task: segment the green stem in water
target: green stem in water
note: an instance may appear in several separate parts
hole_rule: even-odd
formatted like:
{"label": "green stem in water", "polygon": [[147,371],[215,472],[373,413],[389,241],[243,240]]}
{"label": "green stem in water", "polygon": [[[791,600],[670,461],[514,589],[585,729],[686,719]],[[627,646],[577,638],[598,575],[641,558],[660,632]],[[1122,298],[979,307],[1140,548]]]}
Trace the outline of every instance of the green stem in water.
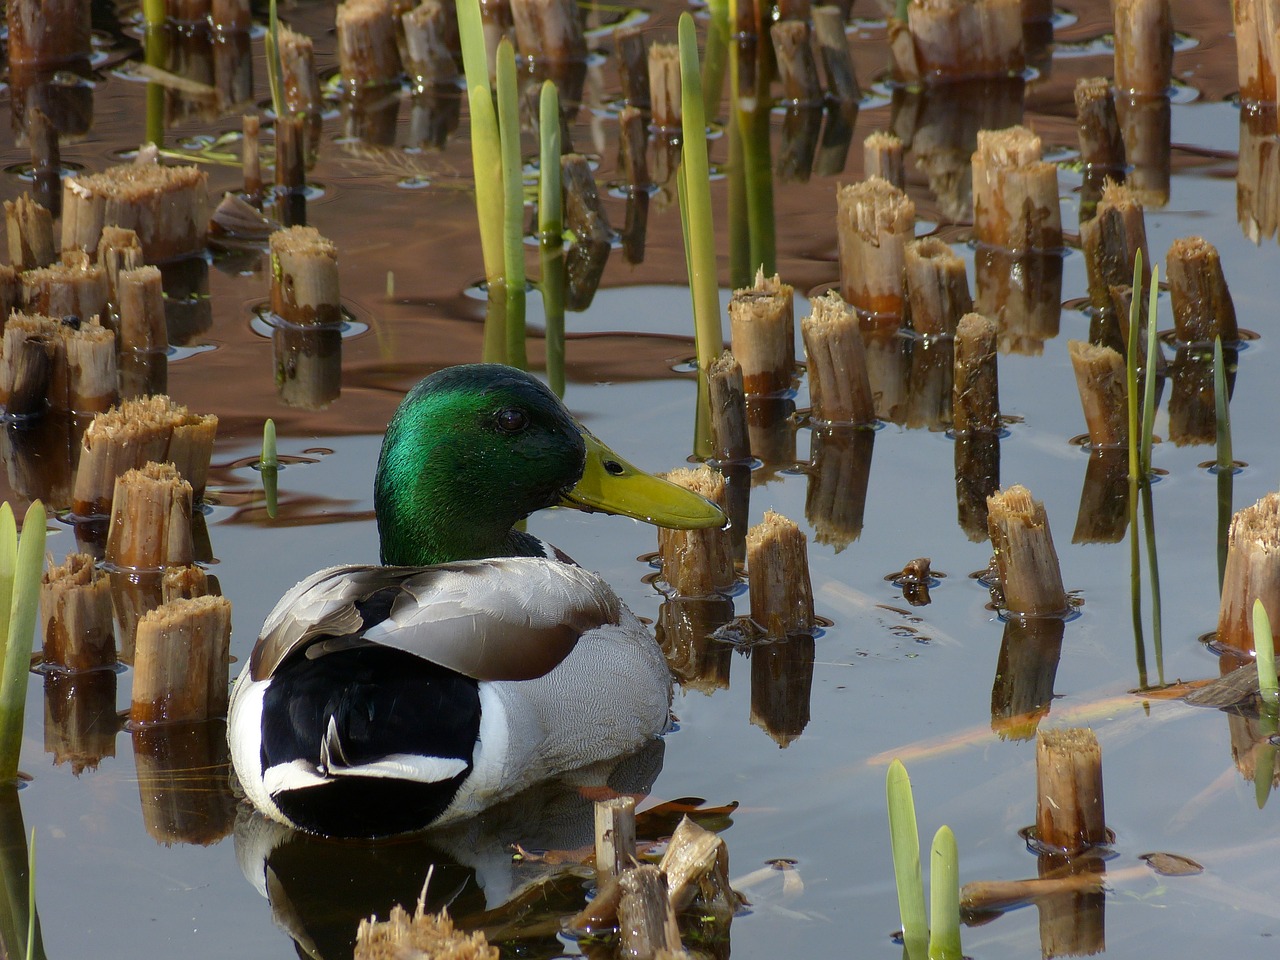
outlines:
{"label": "green stem in water", "polygon": [[1144,517],[1144,529],[1151,585],[1153,650],[1156,662],[1157,681],[1160,686],[1164,686],[1162,646],[1162,608],[1158,561],[1156,547],[1155,525],[1152,493],[1150,479],[1146,478],[1140,482]]}
{"label": "green stem in water", "polygon": [[963,960],[960,930],[960,893],[957,843],[952,829],[944,824],[936,833],[931,847],[930,870],[930,933],[928,955],[930,960]]}
{"label": "green stem in water", "polygon": [[1127,422],[1129,461],[1129,477],[1136,480],[1141,474],[1139,443],[1139,418],[1137,388],[1137,364],[1142,272],[1142,255],[1140,249],[1135,257],[1128,335],[1126,347],[1126,380]]}
{"label": "green stem in water", "polygon": [[516,81],[514,47],[505,36],[499,44],[497,54],[497,87],[499,136],[501,155],[503,201],[503,259],[506,284],[506,319],[507,363],[522,369],[527,369],[525,330],[525,280],[523,218],[523,166],[520,147],[519,112]]}
{"label": "green stem in water", "polygon": [[541,270],[541,290],[544,313],[547,379],[557,396],[563,397],[565,386],[564,366],[565,362],[565,264],[563,248],[562,184],[560,171],[561,137],[558,92],[554,83],[549,80],[543,82],[540,94],[539,121],[540,147],[539,210],[539,246]]}
{"label": "green stem in water", "polygon": [[22,536],[18,539],[15,532],[12,510],[5,504],[4,513],[7,518],[0,522],[5,543],[0,552],[0,578],[7,580],[8,601],[3,610],[3,618],[7,624],[2,673],[0,677],[0,780],[9,781],[17,777],[32,646],[38,613],[46,534],[46,513],[41,501],[36,500],[29,507],[24,520]]}
{"label": "green stem in water", "polygon": [[[1148,688],[1148,679],[1142,621],[1141,604],[1141,552],[1138,528],[1138,478],[1132,474],[1128,477],[1128,495],[1127,504],[1130,550],[1131,613],[1134,635],[1136,664],[1138,673],[1138,689]],[[1134,445],[1130,443],[1130,450],[1132,455]]]}
{"label": "green stem in water", "polygon": [[718,357],[723,345],[715,251],[714,225],[712,219],[705,118],[694,21],[691,14],[681,13],[678,30],[681,73],[682,131],[680,182],[683,188],[686,231],[686,251],[693,302],[697,355],[699,366],[705,369]]}
{"label": "green stem in water", "polygon": [[903,764],[895,758],[889,766],[886,778],[886,792],[892,853],[905,950],[910,960],[921,960],[928,956],[928,932],[920,858],[919,835],[910,780]]}
{"label": "green stem in water", "polygon": [[268,418],[264,424],[262,450],[260,455],[259,468],[262,478],[267,515],[272,519],[276,518],[278,510],[278,481],[279,463],[277,449],[276,429],[273,419]]}
{"label": "green stem in water", "polygon": [[471,147],[477,212],[486,279],[491,287],[502,280],[504,272],[503,234],[504,214],[502,156],[498,123],[490,88],[479,0],[457,0],[458,27],[463,56],[471,123]]}
{"label": "green stem in water", "polygon": [[285,116],[285,102],[282,77],[283,71],[279,50],[279,26],[277,0],[271,0],[269,7],[269,23],[265,41],[267,68],[273,111],[278,119]]}
{"label": "green stem in water", "polygon": [[1155,387],[1157,376],[1156,366],[1157,354],[1156,334],[1158,281],[1158,265],[1152,268],[1146,329],[1146,354],[1143,379],[1144,392],[1143,396],[1140,459],[1140,469],[1143,479],[1149,478],[1152,467],[1152,452],[1155,411]]}
{"label": "green stem in water", "polygon": [[1214,374],[1216,437],[1216,460],[1218,517],[1217,548],[1219,589],[1220,593],[1224,579],[1233,501],[1234,466],[1225,362],[1221,344],[1221,337],[1216,337],[1214,352]]}

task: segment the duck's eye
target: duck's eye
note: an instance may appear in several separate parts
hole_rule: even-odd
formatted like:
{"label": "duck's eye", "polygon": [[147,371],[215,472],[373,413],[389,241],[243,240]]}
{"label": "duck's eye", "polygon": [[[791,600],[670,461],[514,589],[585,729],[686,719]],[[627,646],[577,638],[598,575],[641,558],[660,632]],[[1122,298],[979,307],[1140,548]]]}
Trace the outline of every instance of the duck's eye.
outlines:
{"label": "duck's eye", "polygon": [[506,433],[512,434],[520,432],[528,426],[528,417],[523,410],[516,408],[509,408],[500,411],[497,416],[497,425],[499,429]]}

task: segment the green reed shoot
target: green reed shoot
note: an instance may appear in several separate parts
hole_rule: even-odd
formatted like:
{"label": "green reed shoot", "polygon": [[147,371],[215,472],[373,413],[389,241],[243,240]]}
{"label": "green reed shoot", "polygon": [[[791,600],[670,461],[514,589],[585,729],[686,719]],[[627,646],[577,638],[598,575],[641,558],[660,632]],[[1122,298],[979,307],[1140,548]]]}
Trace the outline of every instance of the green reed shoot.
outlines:
{"label": "green reed shoot", "polygon": [[277,449],[275,422],[269,418],[264,422],[262,447],[259,463],[259,468],[262,478],[267,515],[272,519],[276,519],[278,508],[278,481],[279,463]]}
{"label": "green reed shoot", "polygon": [[504,257],[503,234],[505,220],[503,190],[502,155],[497,117],[491,93],[479,0],[457,0],[458,27],[463,57],[471,125],[471,144],[477,213],[486,278],[491,286],[502,281],[504,273]]}
{"label": "green reed shoot", "polygon": [[503,182],[503,259],[506,294],[506,362],[523,370],[527,365],[525,338],[525,280],[523,220],[523,175],[520,145],[519,112],[514,47],[505,36],[498,45],[496,62],[497,78],[498,120]]}
{"label": "green reed shoot", "polygon": [[928,931],[920,856],[919,836],[911,784],[905,766],[896,758],[890,764],[886,779],[886,791],[892,853],[899,906],[906,952],[910,960],[920,960],[928,955]]}
{"label": "green reed shoot", "polygon": [[1260,599],[1256,599],[1252,611],[1255,660],[1258,673],[1260,694],[1264,703],[1274,707],[1280,705],[1280,684],[1277,680],[1277,673],[1273,635],[1268,614]]}
{"label": "green reed shoot", "polygon": [[0,645],[3,649],[3,666],[0,670],[0,781],[13,781],[17,776],[23,728],[24,710],[44,562],[46,511],[41,501],[36,500],[29,507],[24,521],[22,536],[18,537],[13,510],[7,502],[0,507]]}
{"label": "green reed shoot", "polygon": [[711,119],[716,116],[721,100],[727,65],[729,47],[732,41],[729,19],[729,0],[710,0],[707,4],[709,19],[707,28],[702,77],[704,116]]}
{"label": "green reed shoot", "polygon": [[[773,206],[772,161],[770,137],[772,103],[769,93],[772,57],[757,57],[755,87],[749,91],[743,89],[741,54],[738,43],[730,47],[731,100],[732,130],[736,130],[741,144],[741,162],[748,244],[747,269],[741,274],[735,269],[730,278],[734,287],[751,286],[757,268],[769,275],[776,273],[776,231]],[[737,23],[739,0],[730,0],[730,23]],[[769,47],[768,35],[760,38],[760,50]]]}
{"label": "green reed shoot", "polygon": [[1136,480],[1141,474],[1138,440],[1139,414],[1137,388],[1137,373],[1138,339],[1142,270],[1142,255],[1139,249],[1135,257],[1126,352],[1126,384],[1129,475],[1131,480]]}
{"label": "green reed shoot", "polygon": [[159,28],[163,26],[167,18],[166,0],[144,0],[142,5],[145,24],[148,30]]}
{"label": "green reed shoot", "polygon": [[[1143,397],[1140,448],[1140,469],[1143,477],[1149,477],[1152,466],[1151,462],[1155,413],[1155,386],[1157,378],[1157,344],[1156,340],[1158,277],[1158,266],[1152,266],[1146,329],[1146,352],[1143,379]],[[1135,300],[1140,293],[1135,288]]]}
{"label": "green reed shoot", "polygon": [[1216,427],[1216,465],[1218,493],[1218,577],[1220,592],[1224,578],[1233,502],[1234,462],[1232,444],[1226,367],[1220,337],[1215,337],[1214,358],[1215,423]]}
{"label": "green reed shoot", "polygon": [[270,0],[268,30],[265,37],[266,62],[273,112],[278,119],[284,116],[285,106],[282,75],[283,71],[279,50],[279,25],[277,0]]}
{"label": "green reed shoot", "polygon": [[943,825],[936,833],[931,847],[930,868],[930,932],[928,954],[929,960],[963,960],[960,931],[960,897],[958,851],[954,834],[949,826]]}
{"label": "green reed shoot", "polygon": [[28,849],[28,920],[25,952],[23,956],[28,960],[34,959],[36,907],[35,903],[36,897],[36,830],[32,827]]}
{"label": "green reed shoot", "polygon": [[714,225],[712,219],[705,117],[695,28],[692,16],[686,12],[681,14],[678,31],[681,73],[682,139],[679,184],[684,220],[685,244],[693,307],[698,365],[705,370],[718,357],[723,345],[716,263]]}
{"label": "green reed shoot", "polygon": [[563,204],[560,160],[562,149],[558,91],[555,83],[547,79],[540,90],[539,121],[540,172],[538,202],[541,287],[544,315],[547,376],[553,391],[562,398],[565,386],[565,283],[563,241]]}

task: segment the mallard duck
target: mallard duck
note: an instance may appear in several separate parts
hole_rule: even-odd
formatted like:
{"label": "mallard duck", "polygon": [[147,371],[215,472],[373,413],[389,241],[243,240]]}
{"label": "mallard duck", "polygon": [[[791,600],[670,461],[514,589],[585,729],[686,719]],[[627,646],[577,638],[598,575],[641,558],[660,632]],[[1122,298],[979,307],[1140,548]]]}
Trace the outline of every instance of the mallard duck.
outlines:
{"label": "mallard duck", "polygon": [[722,526],[725,514],[701,497],[631,466],[578,424],[551,391],[527,373],[495,364],[448,367],[423,379],[403,400],[386,430],[376,474],[374,498],[382,565],[342,566],[319,571],[295,586],[275,605],[232,692],[227,728],[233,764],[244,794],[264,815],[307,831],[332,836],[384,836],[469,816],[546,778],[635,750],[667,727],[671,692],[669,671],[654,638],[603,580],[515,525],[535,511],[555,504],[620,514],[673,528]]}

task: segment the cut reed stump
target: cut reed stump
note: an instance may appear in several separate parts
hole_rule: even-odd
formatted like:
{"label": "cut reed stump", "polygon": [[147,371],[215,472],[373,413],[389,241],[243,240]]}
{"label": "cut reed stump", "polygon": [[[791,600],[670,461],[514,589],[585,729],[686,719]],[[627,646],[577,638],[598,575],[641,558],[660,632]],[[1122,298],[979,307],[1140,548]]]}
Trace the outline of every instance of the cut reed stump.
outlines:
{"label": "cut reed stump", "polygon": [[[1151,264],[1147,246],[1143,206],[1136,192],[1130,186],[1109,180],[1104,184],[1102,196],[1093,219],[1080,225],[1081,246],[1084,253],[1091,302],[1097,310],[1113,317],[1111,287],[1132,284],[1135,258],[1140,250],[1145,265]],[[1144,288],[1148,280],[1144,277]]]}
{"label": "cut reed stump", "polygon": [[1274,0],[1237,0],[1232,5],[1240,98],[1246,104],[1275,103],[1277,95],[1277,73],[1274,34],[1278,24]]}
{"label": "cut reed stump", "polygon": [[107,316],[107,284],[105,272],[99,265],[90,262],[83,252],[74,250],[63,253],[64,262],[26,271],[20,275],[21,288],[20,297],[22,308],[29,313],[86,319]]}
{"label": "cut reed stump", "polygon": [[119,165],[97,173],[65,178],[63,185],[62,250],[81,249],[92,255],[96,251],[105,226],[132,228],[137,233],[148,264],[197,255],[205,250],[208,219],[207,174],[194,166],[172,167],[152,163]]}
{"label": "cut reed stump", "polygon": [[1005,623],[991,698],[991,729],[1003,740],[1028,740],[1035,736],[1040,721],[1049,713],[1054,696],[1053,690],[1066,623],[1060,618],[1011,618]]}
{"label": "cut reed stump", "polygon": [[652,43],[648,50],[649,98],[653,125],[660,131],[680,132],[682,117],[679,57],[678,46],[668,43]]}
{"label": "cut reed stump", "polygon": [[[814,32],[825,75],[828,94],[836,104],[845,106],[857,104],[861,98],[861,91],[850,52],[848,38],[845,32],[845,14],[839,6],[824,5],[815,7],[811,11]],[[871,175],[872,170],[866,170],[866,175]]]}
{"label": "cut reed stump", "polygon": [[648,55],[644,36],[638,26],[622,26],[615,29],[613,34],[623,104],[648,112],[650,106]]}
{"label": "cut reed stump", "polygon": [[1069,610],[1069,603],[1062,581],[1058,559],[1043,504],[1033,499],[1025,487],[1017,485],[988,497],[988,530],[999,573],[1000,586],[1003,593],[1002,607],[1011,613],[1025,617],[1060,616]]}
{"label": "cut reed stump", "polygon": [[731,328],[732,353],[742,367],[745,391],[748,396],[769,396],[787,391],[792,385],[795,359],[794,344],[793,289],[776,276],[767,280],[759,270],[753,287],[735,290],[728,306]]}
{"label": "cut reed stump", "polygon": [[895,18],[890,19],[890,53],[895,79],[908,82],[921,81],[934,83],[1017,75],[1025,68],[1023,39],[1022,8],[1020,0],[917,0],[909,5],[909,16],[905,24]]}
{"label": "cut reed stump", "polygon": [[1125,361],[1119,353],[1110,347],[1102,347],[1079,340],[1070,340],[1067,344],[1087,425],[1091,444],[1097,447],[1124,445],[1128,442],[1127,396]]}
{"label": "cut reed stump", "polygon": [[741,366],[730,350],[725,350],[712,364],[708,371],[708,387],[710,399],[713,458],[717,463],[749,463],[751,458],[747,421],[744,378]]}
{"label": "cut reed stump", "polygon": [[106,552],[106,561],[114,567],[140,570],[158,570],[165,567],[190,564],[193,556],[191,525],[192,515],[192,488],[171,463],[149,462],[139,469],[130,470],[116,479]]}
{"label": "cut reed stump", "polygon": [[120,324],[119,341],[121,351],[162,352],[168,349],[168,338],[165,320],[163,288],[160,270],[153,266],[145,266],[138,269],[121,271],[118,279]]}
{"label": "cut reed stump", "polygon": [[905,189],[905,177],[902,141],[895,134],[885,131],[875,131],[864,139],[864,173],[867,178],[878,177],[887,181],[900,190]]}
{"label": "cut reed stump", "polygon": [[1044,343],[1058,335],[1062,312],[1063,258],[1057,253],[1014,255],[1002,250],[980,247],[975,253],[975,311],[996,320],[999,328],[999,346],[1002,353],[1037,355],[1043,352]]}
{"label": "cut reed stump", "polygon": [[26,131],[31,161],[31,175],[35,199],[55,216],[60,215],[61,189],[61,160],[59,142],[59,131],[47,114],[37,106],[31,105],[26,114]]}
{"label": "cut reed stump", "polygon": [[969,289],[965,263],[946,242],[935,236],[909,242],[905,247],[904,277],[907,299],[906,321],[921,336],[931,337],[952,336],[961,317],[972,310],[973,304]]}
{"label": "cut reed stump", "polygon": [[149,836],[163,845],[184,844],[207,845],[220,841],[232,832],[238,807],[227,777],[228,753],[225,722],[211,722],[136,724],[132,725],[132,739],[143,824]]}
{"label": "cut reed stump", "polygon": [[244,114],[242,118],[242,134],[241,155],[243,175],[243,194],[246,201],[255,207],[260,207],[263,199],[263,184],[260,149],[260,118],[253,114]]}
{"label": "cut reed stump", "polygon": [[11,0],[7,3],[8,45],[8,61],[16,67],[48,68],[89,57],[92,51],[90,0]]}
{"label": "cut reed stump", "polygon": [[747,565],[749,578],[752,619],[772,637],[781,638],[810,632],[814,624],[814,608],[807,553],[807,538],[794,522],[773,511],[766,511],[762,522],[751,529],[747,536]]}
{"label": "cut reed stump", "polygon": [[203,494],[217,426],[217,416],[192,414],[183,406],[162,395],[128,400],[95,417],[84,434],[75,481],[72,510],[77,517],[110,516],[116,478],[151,461],[173,463],[181,475],[191,484],[194,496],[198,498]]}
{"label": "cut reed stump", "polygon": [[405,40],[402,58],[404,67],[410,78],[418,87],[424,89],[434,84],[453,81],[458,73],[452,51],[457,43],[456,7],[438,0],[425,0],[412,9],[401,14],[400,18]]}
{"label": "cut reed stump", "polygon": [[816,643],[813,635],[805,633],[768,643],[757,644],[750,649],[751,669],[750,722],[764,731],[783,750],[802,735],[811,717],[810,705],[816,649]]}
{"label": "cut reed stump", "polygon": [[566,310],[581,310],[590,304],[610,252],[612,232],[589,162],[585,156],[578,154],[564,154],[561,158],[561,176],[564,194],[564,227],[575,238],[564,254],[567,280]]}
{"label": "cut reed stump", "polygon": [[782,101],[791,106],[813,106],[822,104],[823,95],[810,38],[810,29],[807,21],[795,20],[781,20],[770,27],[770,33],[780,80],[782,84]]}
{"label": "cut reed stump", "polygon": [[74,553],[67,556],[62,565],[50,565],[43,575],[40,603],[44,639],[42,657],[44,663],[69,673],[75,673],[113,667],[116,661],[109,578],[96,565],[92,557],[83,553]]}
{"label": "cut reed stump", "polygon": [[1104,844],[1109,840],[1105,820],[1100,747],[1092,730],[1085,728],[1064,728],[1041,731],[1037,739],[1037,797],[1036,839],[1041,843],[1070,855],[1078,854],[1089,847]]}
{"label": "cut reed stump", "polygon": [[871,425],[875,422],[874,400],[867,368],[865,349],[856,312],[833,290],[822,296],[810,298],[811,315],[803,320],[801,326],[808,362],[813,420],[827,424]]}
{"label": "cut reed stump", "polygon": [[[324,105],[320,89],[319,75],[314,62],[314,44],[312,39],[281,24],[278,44],[281,66],[281,80],[288,115],[293,118],[306,117],[305,124],[311,134],[313,148],[320,134],[321,116]],[[281,136],[277,130],[277,140]]]}
{"label": "cut reed stump", "polygon": [[1103,171],[1118,180],[1122,178],[1125,165],[1125,149],[1117,117],[1115,103],[1109,80],[1105,77],[1079,78],[1074,91],[1077,126],[1081,160],[1088,172]]}
{"label": "cut reed stump", "polygon": [[1118,543],[1124,538],[1128,523],[1129,490],[1128,473],[1129,468],[1127,446],[1096,447],[1091,450],[1082,487],[1076,525],[1072,537],[1072,543]]}
{"label": "cut reed stump", "polygon": [[369,88],[388,86],[397,82],[401,72],[401,66],[397,43],[397,22],[396,11],[391,0],[347,0],[337,7],[335,19],[340,70],[347,92],[352,93]]}
{"label": "cut reed stump", "polygon": [[619,879],[621,891],[618,912],[622,953],[632,957],[657,957],[664,952],[687,958],[683,949],[674,911],[668,896],[666,878],[657,866],[641,865],[625,872]]}
{"label": "cut reed stump", "polygon": [[1194,344],[1211,343],[1219,336],[1225,344],[1238,341],[1239,334],[1234,306],[1223,272],[1220,256],[1216,248],[1201,236],[1179,238],[1171,244],[1167,257],[1167,275],[1177,338],[1184,343]]}
{"label": "cut reed stump", "polygon": [[517,50],[524,56],[534,60],[562,63],[585,60],[588,52],[581,15],[577,4],[571,0],[509,0],[515,29]]}
{"label": "cut reed stump", "polygon": [[28,194],[24,194],[15,201],[4,201],[9,259],[15,270],[24,271],[47,266],[57,260],[58,254],[53,235],[53,219],[51,211],[37,202]]}
{"label": "cut reed stump", "polygon": [[734,645],[720,641],[712,636],[718,629],[731,621],[735,615],[731,598],[716,596],[708,598],[677,598],[665,600],[660,606],[654,632],[673,677],[685,692],[696,691],[709,695],[720,689],[728,689]]}
{"label": "cut reed stump", "polygon": [[0,366],[0,392],[11,414],[34,414],[47,410],[65,413],[93,413],[105,410],[115,401],[117,373],[115,335],[94,318],[84,322],[69,323],[47,316],[16,313],[11,314],[3,332],[3,362]]}
{"label": "cut reed stump", "polygon": [[126,228],[107,226],[103,230],[97,249],[97,262],[104,270],[107,283],[107,300],[114,307],[117,315],[119,310],[119,276],[122,271],[140,268],[145,264],[143,251],[136,231]]}
{"label": "cut reed stump", "polygon": [[972,157],[974,217],[974,237],[978,242],[1016,253],[1059,250],[1062,246],[1062,229],[1056,165],[1041,160],[1041,138],[1025,127],[1016,126],[1002,130],[983,130],[978,133],[977,148]]}
{"label": "cut reed stump", "polygon": [[1274,622],[1280,607],[1280,492],[1268,494],[1251,506],[1240,510],[1233,516],[1228,537],[1227,555],[1222,587],[1216,639],[1218,646],[1228,650],[1249,654],[1254,650],[1252,622],[1252,608],[1255,600],[1261,600]]}
{"label": "cut reed stump", "polygon": [[839,187],[837,195],[837,227],[840,265],[841,295],[846,302],[877,320],[894,321],[902,317],[905,301],[903,279],[906,243],[914,236],[915,205],[901,190],[880,177],[871,177],[863,182]]}
{"label": "cut reed stump", "polygon": [[276,316],[295,326],[339,326],[341,317],[336,245],[324,237],[313,227],[294,226],[273,233],[270,239],[271,265],[271,309]]}
{"label": "cut reed stump", "polygon": [[226,714],[231,604],[225,597],[206,596],[174,601],[144,615],[138,625],[132,701],[130,716],[135,724],[208,720]]}
{"label": "cut reed stump", "polygon": [[833,546],[837,554],[859,537],[863,528],[866,502],[875,436],[875,430],[835,425],[827,427],[816,427],[813,431],[805,506],[805,515],[813,529],[816,543]]}
{"label": "cut reed stump", "polygon": [[620,110],[618,115],[619,133],[619,165],[624,175],[627,185],[632,192],[643,190],[651,183],[648,167],[647,155],[648,135],[643,112],[640,108],[628,105]]}
{"label": "cut reed stump", "polygon": [[729,884],[728,849],[723,838],[700,826],[686,815],[681,820],[671,837],[658,867],[667,878],[669,899],[677,913],[696,903],[699,911],[717,924],[727,924],[744,900]]}
{"label": "cut reed stump", "polygon": [[387,921],[378,921],[373,917],[361,920],[356,936],[353,960],[415,960],[419,958],[447,958],[451,960],[499,960],[500,954],[498,948],[490,946],[483,932],[463,932],[456,929],[446,909],[437,914],[426,913],[425,900],[420,899],[412,916],[399,905],[394,906]]}
{"label": "cut reed stump", "polygon": [[636,864],[636,847],[635,798],[631,796],[620,796],[606,800],[596,801],[594,805],[595,845],[595,858],[597,886],[601,886],[610,879],[615,879]]}
{"label": "cut reed stump", "polygon": [[956,328],[952,410],[952,428],[957,437],[977,432],[997,432],[1001,427],[998,397],[997,340],[997,327],[993,320],[976,313],[967,313],[960,320]]}
{"label": "cut reed stump", "polygon": [[121,725],[117,715],[117,674],[110,668],[75,674],[47,670],[44,677],[44,750],[52,756],[54,765],[70,764],[73,775],[78,776],[86,770],[96,769],[103,758],[116,757],[115,746]]}
{"label": "cut reed stump", "polygon": [[[727,528],[695,530],[682,530],[658,528],[658,546],[662,564],[662,576],[675,594],[682,597],[708,597],[728,590],[735,582],[730,536]],[[667,479],[725,508],[726,504],[726,484],[722,475],[704,465],[694,469],[679,469],[666,474]]]}
{"label": "cut reed stump", "polygon": [[1166,97],[1172,78],[1173,37],[1172,17],[1169,0],[1116,0],[1113,7],[1115,36],[1114,49],[1114,72],[1116,88],[1125,94],[1158,97]]}

